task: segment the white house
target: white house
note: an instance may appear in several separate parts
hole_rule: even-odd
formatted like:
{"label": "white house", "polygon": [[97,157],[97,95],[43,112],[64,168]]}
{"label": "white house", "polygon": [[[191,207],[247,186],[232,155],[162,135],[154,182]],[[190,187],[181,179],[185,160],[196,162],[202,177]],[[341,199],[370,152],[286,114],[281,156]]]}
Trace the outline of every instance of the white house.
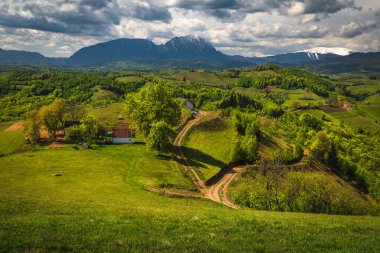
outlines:
{"label": "white house", "polygon": [[128,124],[124,123],[123,123],[116,125],[112,130],[112,142],[115,144],[123,144],[134,143],[135,141],[135,132],[131,129],[130,129]]}

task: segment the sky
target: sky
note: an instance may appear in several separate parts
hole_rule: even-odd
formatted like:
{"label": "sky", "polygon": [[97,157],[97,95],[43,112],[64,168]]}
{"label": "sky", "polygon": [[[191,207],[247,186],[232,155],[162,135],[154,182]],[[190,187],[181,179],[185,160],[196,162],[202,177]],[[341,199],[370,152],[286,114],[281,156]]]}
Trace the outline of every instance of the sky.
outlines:
{"label": "sky", "polygon": [[380,0],[203,0],[67,0],[0,0],[0,48],[8,50],[12,49],[39,52],[46,56],[55,57],[68,57],[82,47],[119,38],[138,38],[149,39],[158,44],[163,44],[174,36],[199,35],[209,40],[218,50],[230,55],[263,56],[299,51],[315,47],[342,47],[361,52],[380,51]]}

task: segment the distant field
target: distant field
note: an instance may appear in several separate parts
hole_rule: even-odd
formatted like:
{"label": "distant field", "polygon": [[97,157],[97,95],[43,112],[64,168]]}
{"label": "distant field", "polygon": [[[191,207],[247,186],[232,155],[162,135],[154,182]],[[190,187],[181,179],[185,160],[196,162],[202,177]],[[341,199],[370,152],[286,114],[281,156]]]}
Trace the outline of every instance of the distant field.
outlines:
{"label": "distant field", "polygon": [[345,124],[354,129],[358,129],[360,127],[363,129],[376,132],[380,130],[380,125],[370,118],[359,114],[360,111],[358,111],[353,109],[350,111],[351,110],[344,112],[333,112],[328,114],[341,122],[342,120]]}
{"label": "distant field", "polygon": [[[119,145],[101,147],[91,150],[74,151],[69,148],[54,150],[43,150],[30,153],[18,154],[0,158],[0,248],[2,252],[72,252],[87,251],[108,252],[112,251],[147,252],[339,252],[378,252],[380,248],[380,217],[358,216],[344,216],[272,212],[248,210],[232,210],[207,200],[171,198],[147,191],[146,187],[155,187],[165,182],[192,189],[192,185],[183,175],[178,164],[169,157],[159,158],[143,145]],[[51,175],[57,172],[63,173],[59,178]]]}
{"label": "distant field", "polygon": [[120,77],[116,79],[118,81],[127,83],[130,82],[135,82],[143,80],[143,77],[135,76],[128,76],[124,77]]}
{"label": "distant field", "polygon": [[181,72],[174,75],[173,76],[176,80],[181,81],[185,80],[188,81],[197,83],[212,86],[219,86],[227,84],[233,84],[236,80],[237,79],[229,78],[224,78],[220,77],[214,73],[212,72],[199,72],[183,71],[185,72]]}
{"label": "distant field", "polygon": [[184,149],[186,156],[198,171],[202,179],[206,181],[220,171],[221,168],[230,162],[230,155],[234,140],[235,140],[235,133],[230,121],[213,116],[208,119],[204,119],[199,125],[194,126],[184,142]]}
{"label": "distant field", "polygon": [[101,89],[99,86],[95,86],[93,90],[95,91],[92,97],[91,98],[92,101],[96,101],[109,99],[113,99],[117,97],[118,96],[114,93],[110,91]]}
{"label": "distant field", "polygon": [[12,72],[0,72],[0,80],[8,80],[8,79],[12,74]]}
{"label": "distant field", "polygon": [[114,125],[119,122],[118,115],[123,115],[121,116],[126,117],[125,105],[123,102],[107,104],[105,108],[101,108],[89,107],[87,110],[89,114],[94,116],[97,117],[105,122],[109,125]]}
{"label": "distant field", "polygon": [[325,100],[313,93],[314,92],[299,89],[295,90],[290,90],[276,89],[272,92],[275,93],[285,94],[289,97],[288,98],[282,106],[286,108],[292,108],[294,103],[299,103],[300,106],[305,106],[309,104],[312,105],[316,105],[320,104],[324,105],[325,104]]}
{"label": "distant field", "polygon": [[253,87],[248,88],[240,87],[235,87],[233,90],[238,93],[246,96],[254,96],[260,93],[262,91]]}
{"label": "distant field", "polygon": [[5,131],[7,128],[11,126],[14,122],[8,122],[4,123],[0,123],[0,155],[6,155],[11,153],[25,146],[25,140],[23,132],[21,130],[9,131]]}
{"label": "distant field", "polygon": [[350,86],[349,85],[347,89],[354,93],[355,94],[367,93],[371,93],[376,92],[380,90],[380,80],[377,82],[379,82],[378,84],[366,85],[362,85]]}

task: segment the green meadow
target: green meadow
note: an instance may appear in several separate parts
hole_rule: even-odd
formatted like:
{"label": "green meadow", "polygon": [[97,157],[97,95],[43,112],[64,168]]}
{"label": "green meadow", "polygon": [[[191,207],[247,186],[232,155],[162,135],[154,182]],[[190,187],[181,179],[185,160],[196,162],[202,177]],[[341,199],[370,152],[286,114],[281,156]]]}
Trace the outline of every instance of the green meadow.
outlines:
{"label": "green meadow", "polygon": [[[257,211],[245,209],[233,210],[207,200],[187,198],[172,198],[147,191],[148,187],[156,187],[163,183],[169,183],[192,189],[190,181],[183,175],[180,165],[170,157],[159,158],[143,145],[122,145],[120,146],[99,146],[92,150],[80,150],[74,151],[67,148],[16,154],[0,158],[0,252],[41,252],[84,251],[95,252],[116,251],[139,252],[155,251],[176,252],[229,252],[233,251],[254,252],[374,252],[380,251],[380,221],[379,217],[359,216],[345,216]],[[59,172],[62,176],[52,176]]]}
{"label": "green meadow", "polygon": [[217,114],[212,114],[207,117],[195,126],[194,126],[192,130],[186,137],[183,144],[185,153],[189,160],[198,173],[202,180],[206,181],[216,174],[225,166],[230,162],[231,150],[236,137],[236,134],[230,121],[217,116]]}

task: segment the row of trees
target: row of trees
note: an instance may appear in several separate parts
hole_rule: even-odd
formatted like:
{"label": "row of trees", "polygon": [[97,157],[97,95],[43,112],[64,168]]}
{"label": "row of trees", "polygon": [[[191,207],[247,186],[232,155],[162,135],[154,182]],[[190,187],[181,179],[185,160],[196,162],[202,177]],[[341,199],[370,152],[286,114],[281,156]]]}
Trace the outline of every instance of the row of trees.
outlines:
{"label": "row of trees", "polygon": [[[86,115],[85,109],[82,106],[73,104],[67,104],[63,99],[57,99],[50,104],[37,109],[32,110],[28,112],[24,125],[24,129],[26,137],[33,146],[41,142],[41,132],[45,129],[48,133],[49,137],[55,139],[58,135],[65,136],[72,139],[79,140],[84,140],[89,143],[99,139],[105,132],[103,124],[94,117]],[[80,123],[66,128],[65,122]]]}

